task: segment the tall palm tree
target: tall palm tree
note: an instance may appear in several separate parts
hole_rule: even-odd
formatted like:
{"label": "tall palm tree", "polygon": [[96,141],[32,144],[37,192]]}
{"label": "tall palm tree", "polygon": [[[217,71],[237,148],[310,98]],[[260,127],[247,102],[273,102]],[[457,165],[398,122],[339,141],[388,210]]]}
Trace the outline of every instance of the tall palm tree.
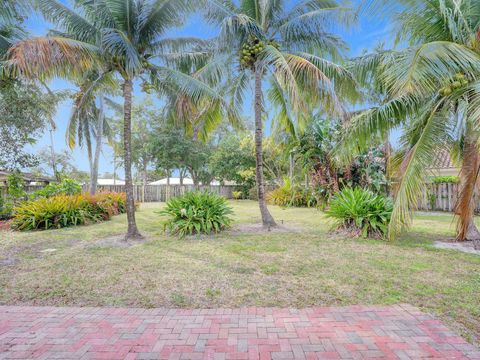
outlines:
{"label": "tall palm tree", "polygon": [[[302,0],[289,9],[285,1],[275,0],[223,0],[206,0],[206,18],[221,29],[218,43],[220,52],[232,62],[235,75],[232,79],[231,97],[238,108],[246,96],[246,91],[253,77],[254,88],[253,95],[255,122],[256,183],[263,226],[274,226],[275,222],[266,205],[262,141],[263,137],[264,105],[264,81],[268,78],[270,82],[271,100],[281,108],[277,118],[289,129],[293,129],[298,119],[297,115],[311,103],[316,105],[321,103],[340,114],[344,113],[336,92],[352,85],[350,73],[331,61],[338,58],[341,51],[345,46],[341,39],[331,32],[332,25],[347,24],[354,18],[351,9],[341,6],[334,0]],[[309,93],[308,101],[305,101],[305,93]]]}
{"label": "tall palm tree", "polygon": [[98,178],[100,156],[102,149],[102,144],[105,136],[111,144],[111,129],[107,120],[106,112],[108,105],[115,107],[119,106],[114,101],[107,97],[107,95],[116,95],[116,90],[118,85],[114,78],[105,77],[102,86],[97,86],[95,92],[90,91],[89,95],[85,96],[85,92],[92,86],[92,82],[98,77],[98,73],[92,72],[87,72],[83,77],[75,82],[79,89],[73,96],[74,106],[67,126],[66,139],[68,146],[72,149],[78,146],[86,148],[87,155],[90,167],[90,194],[95,194],[97,186]]}
{"label": "tall palm tree", "polygon": [[160,56],[174,49],[181,51],[188,49],[195,41],[167,38],[166,33],[172,27],[180,24],[186,13],[199,3],[187,0],[75,0],[76,9],[71,9],[58,0],[37,0],[37,6],[46,19],[58,25],[61,30],[46,37],[32,38],[18,43],[10,49],[7,69],[17,74],[29,77],[41,76],[46,77],[58,76],[77,80],[85,71],[96,70],[100,75],[84,93],[85,100],[105,78],[114,74],[122,80],[122,87],[124,103],[124,162],[127,203],[128,230],[125,239],[133,239],[141,237],[136,224],[132,177],[131,130],[131,114],[133,87],[134,81],[140,77],[147,77],[154,83],[172,83],[184,94],[196,102],[206,97],[215,98],[220,104],[223,100],[204,83],[181,72],[162,65]]}
{"label": "tall palm tree", "polygon": [[392,240],[399,232],[411,223],[412,212],[416,207],[429,174],[424,170],[429,168],[438,149],[448,148],[461,159],[462,164],[459,199],[456,206],[458,218],[457,240],[480,239],[480,233],[476,230],[473,220],[475,194],[478,188],[480,165],[479,149],[480,87],[480,2],[473,0],[416,0],[407,11],[400,12],[397,18],[398,41],[408,41],[409,46],[402,50],[381,52],[364,56],[354,61],[359,78],[367,79],[372,74],[380,81],[387,96],[383,104],[365,111],[353,118],[346,128],[342,150],[344,154],[353,154],[357,151],[381,140],[392,129],[399,126],[403,128],[401,152],[392,161],[396,182],[394,210],[389,228],[389,236]]}

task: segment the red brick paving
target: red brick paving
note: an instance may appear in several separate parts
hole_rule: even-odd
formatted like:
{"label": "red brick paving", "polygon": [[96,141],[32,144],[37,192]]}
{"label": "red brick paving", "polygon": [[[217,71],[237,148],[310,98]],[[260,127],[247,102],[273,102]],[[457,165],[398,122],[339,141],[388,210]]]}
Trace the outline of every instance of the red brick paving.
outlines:
{"label": "red brick paving", "polygon": [[434,358],[439,359],[480,359],[480,351],[451,332],[438,320],[408,305],[396,305],[385,307],[356,306],[346,307],[318,307],[301,310],[270,308],[215,309],[205,310],[106,308],[34,307],[0,306],[0,359],[261,359],[358,359],[369,358],[402,359]]}

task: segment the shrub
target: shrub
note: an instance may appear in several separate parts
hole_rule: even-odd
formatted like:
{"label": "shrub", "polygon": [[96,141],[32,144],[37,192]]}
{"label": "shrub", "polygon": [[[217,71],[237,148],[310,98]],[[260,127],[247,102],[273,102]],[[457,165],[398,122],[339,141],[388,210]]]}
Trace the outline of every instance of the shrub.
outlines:
{"label": "shrub", "polygon": [[317,194],[315,190],[311,188],[307,188],[299,186],[293,186],[288,178],[284,180],[284,185],[272,191],[267,194],[267,201],[272,204],[285,207],[289,206],[298,207],[315,207],[321,203],[319,194]]}
{"label": "shrub", "polygon": [[432,178],[431,177],[431,182],[435,184],[446,183],[458,183],[459,179],[459,177],[457,176],[437,176]]}
{"label": "shrub", "polygon": [[7,176],[6,196],[4,200],[0,194],[0,219],[9,219],[12,214],[13,207],[18,204],[25,200],[27,194],[24,189],[24,182],[20,172],[14,172]]}
{"label": "shrub", "polygon": [[165,209],[158,213],[169,216],[169,219],[164,222],[164,227],[171,233],[183,237],[187,235],[217,233],[229,227],[232,221],[229,215],[232,214],[232,210],[227,204],[225,198],[217,195],[206,192],[188,192],[185,195],[173,198],[168,201]]}
{"label": "shrub", "polygon": [[20,231],[43,230],[87,224],[107,220],[112,216],[125,212],[125,194],[111,193],[100,193],[94,196],[86,194],[76,195],[60,195],[49,197],[44,197],[22,203],[13,210],[14,218],[12,224],[12,228]]}
{"label": "shrub", "polygon": [[393,208],[393,204],[391,200],[381,195],[376,194],[368,190],[364,190],[360,188],[345,188],[333,196],[330,202],[330,207],[326,212],[327,216],[336,220],[338,228],[353,232],[356,235],[379,237],[385,236],[391,216]]}
{"label": "shrub", "polygon": [[235,200],[240,200],[243,196],[243,195],[242,191],[234,191],[233,190],[232,195]]}
{"label": "shrub", "polygon": [[258,191],[256,187],[256,185],[248,190],[248,199],[255,201],[258,201]]}
{"label": "shrub", "polygon": [[38,190],[32,194],[32,198],[45,197],[50,197],[58,195],[76,195],[82,193],[82,188],[80,184],[74,180],[66,178],[59,183],[51,183],[39,190]]}

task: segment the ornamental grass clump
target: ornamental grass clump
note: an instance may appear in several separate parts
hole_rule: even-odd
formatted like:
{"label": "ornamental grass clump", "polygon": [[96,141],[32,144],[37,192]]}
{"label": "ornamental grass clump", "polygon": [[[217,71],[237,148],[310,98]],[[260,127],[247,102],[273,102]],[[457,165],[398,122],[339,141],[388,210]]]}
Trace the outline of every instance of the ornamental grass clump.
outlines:
{"label": "ornamental grass clump", "polygon": [[164,228],[172,234],[182,237],[189,235],[200,234],[208,234],[217,233],[230,227],[232,220],[229,215],[233,213],[232,209],[227,204],[226,199],[218,195],[207,192],[189,192],[184,195],[170,199],[167,203],[165,209],[158,213],[168,216],[168,220],[164,221]]}
{"label": "ornamental grass clump", "polygon": [[117,215],[125,212],[126,197],[124,193],[114,193],[106,192],[93,195],[86,194],[70,195],[59,195],[46,198],[43,197],[38,199],[24,202],[13,209],[13,214],[12,229],[20,231],[26,231],[55,229],[72,226],[83,225],[109,220],[113,215]]}
{"label": "ornamental grass clump", "polygon": [[330,207],[326,212],[328,217],[334,219],[338,230],[345,231],[353,236],[374,237],[383,237],[387,234],[389,221],[390,221],[393,209],[393,204],[391,200],[379,194],[376,194],[371,191],[358,188],[344,188],[332,197],[330,203]]}

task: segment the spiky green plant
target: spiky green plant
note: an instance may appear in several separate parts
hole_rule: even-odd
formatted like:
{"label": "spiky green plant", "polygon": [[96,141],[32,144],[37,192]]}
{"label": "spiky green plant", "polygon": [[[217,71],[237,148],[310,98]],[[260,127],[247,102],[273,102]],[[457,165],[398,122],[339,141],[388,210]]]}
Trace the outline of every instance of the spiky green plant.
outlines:
{"label": "spiky green plant", "polygon": [[165,228],[171,233],[182,237],[195,234],[206,234],[217,233],[230,227],[232,220],[229,215],[233,213],[231,209],[224,198],[220,196],[206,192],[188,192],[185,195],[173,198],[168,201],[164,210],[158,213],[170,217],[164,223]]}
{"label": "spiky green plant", "polygon": [[334,219],[336,224],[337,228],[361,235],[364,237],[371,236],[378,236],[382,237],[386,235],[393,208],[391,200],[373,192],[359,188],[344,188],[333,196],[330,201],[329,208],[326,212],[327,217]]}

